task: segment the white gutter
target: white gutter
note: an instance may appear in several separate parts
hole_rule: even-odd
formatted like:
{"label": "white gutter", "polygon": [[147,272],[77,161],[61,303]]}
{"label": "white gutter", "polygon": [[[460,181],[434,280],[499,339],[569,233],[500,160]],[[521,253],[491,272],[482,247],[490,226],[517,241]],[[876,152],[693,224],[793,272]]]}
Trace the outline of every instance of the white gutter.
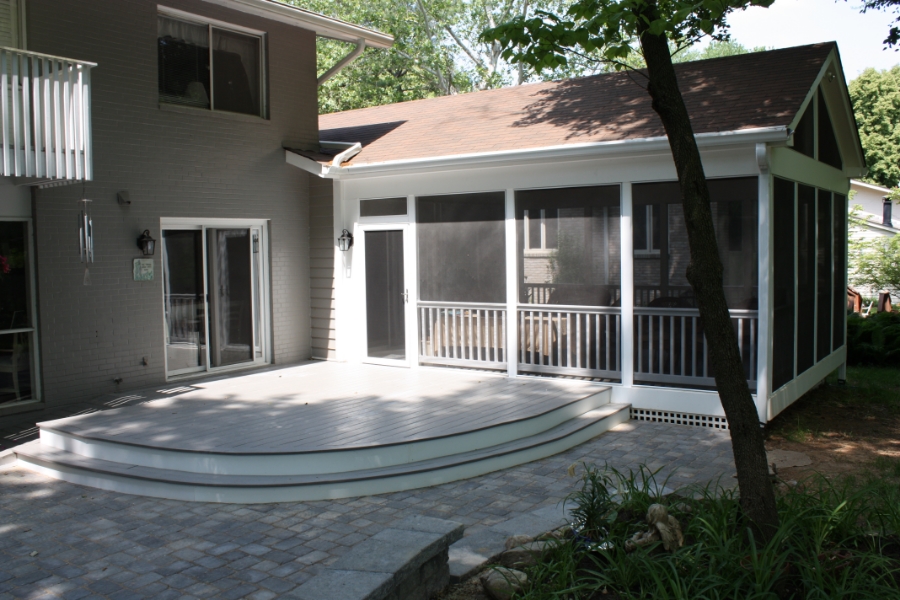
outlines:
{"label": "white gutter", "polygon": [[[516,163],[524,161],[535,161],[588,158],[607,155],[646,152],[667,153],[671,152],[666,136],[617,141],[585,143],[506,151],[500,151],[389,161],[340,167],[336,156],[332,166],[323,167],[321,176],[330,178],[418,170],[446,169],[470,167],[484,167],[501,163]],[[768,143],[785,144],[791,132],[786,126],[778,126],[725,132],[700,133],[695,136],[699,148],[710,148],[730,145]]]}
{"label": "white gutter", "polygon": [[300,8],[272,0],[206,0],[204,1],[231,9],[314,31],[319,36],[354,43],[361,39],[365,40],[367,46],[378,48],[390,48],[394,41],[392,36],[376,31]]}
{"label": "white gutter", "polygon": [[367,46],[365,39],[360,39],[356,41],[356,47],[323,74],[317,78],[317,85],[321,86],[345,67],[351,63],[363,53]]}

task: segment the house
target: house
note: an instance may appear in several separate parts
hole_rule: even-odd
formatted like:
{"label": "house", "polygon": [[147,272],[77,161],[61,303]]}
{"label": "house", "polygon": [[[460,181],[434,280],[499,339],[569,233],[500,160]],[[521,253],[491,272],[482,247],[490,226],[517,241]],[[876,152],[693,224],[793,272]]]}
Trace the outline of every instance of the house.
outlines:
{"label": "house", "polygon": [[[322,81],[368,47],[383,48],[391,45],[391,36],[270,0],[2,0],[0,10],[0,85],[10,93],[2,95],[2,148],[0,162],[0,415],[60,405],[101,394],[160,384],[174,377],[301,360],[311,355],[309,249],[310,175],[284,163],[282,145],[318,145],[316,37],[320,36],[355,43],[353,54],[318,78]],[[153,252],[137,240],[153,241]]]}
{"label": "house", "polygon": [[[633,418],[724,427],[724,414],[715,390],[698,310],[685,276],[688,249],[674,166],[662,126],[638,77],[624,72],[437,98],[321,116],[319,151],[287,148],[286,161],[316,176],[312,239],[324,241],[316,247],[311,270],[313,298],[312,353],[321,359],[406,366],[430,365],[499,370],[513,377],[528,375],[589,378],[610,384],[614,401],[631,403]],[[728,301],[761,423],[768,421],[834,370],[843,368],[845,353],[847,198],[851,179],[866,172],[836,43],[812,45],[676,65],[710,185]]]}
{"label": "house", "polygon": [[857,228],[851,228],[851,237],[858,236],[863,239],[896,235],[900,229],[900,210],[894,210],[893,203],[886,198],[891,193],[890,189],[857,180],[851,180],[851,187],[850,208],[858,207],[859,217],[866,222]]}

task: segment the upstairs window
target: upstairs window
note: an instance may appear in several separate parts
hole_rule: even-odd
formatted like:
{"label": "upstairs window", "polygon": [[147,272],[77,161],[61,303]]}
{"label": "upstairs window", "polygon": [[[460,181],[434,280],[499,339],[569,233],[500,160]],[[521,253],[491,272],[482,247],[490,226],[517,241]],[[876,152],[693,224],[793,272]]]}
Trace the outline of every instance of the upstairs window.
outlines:
{"label": "upstairs window", "polygon": [[265,117],[265,89],[263,73],[264,34],[233,26],[191,19],[191,17],[166,13],[158,15],[158,87],[160,103],[172,104]]}

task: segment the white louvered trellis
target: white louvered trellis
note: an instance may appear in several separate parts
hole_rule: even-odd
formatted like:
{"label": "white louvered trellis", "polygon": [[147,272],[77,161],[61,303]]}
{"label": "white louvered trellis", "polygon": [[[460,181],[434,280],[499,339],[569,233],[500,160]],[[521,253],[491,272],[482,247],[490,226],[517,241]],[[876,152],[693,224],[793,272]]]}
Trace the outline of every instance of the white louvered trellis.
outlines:
{"label": "white louvered trellis", "polygon": [[8,48],[0,48],[0,86],[6,93],[0,94],[0,112],[2,116],[2,151],[0,155],[0,168],[3,176],[28,177],[61,180],[92,180],[90,85],[90,70],[96,64]]}

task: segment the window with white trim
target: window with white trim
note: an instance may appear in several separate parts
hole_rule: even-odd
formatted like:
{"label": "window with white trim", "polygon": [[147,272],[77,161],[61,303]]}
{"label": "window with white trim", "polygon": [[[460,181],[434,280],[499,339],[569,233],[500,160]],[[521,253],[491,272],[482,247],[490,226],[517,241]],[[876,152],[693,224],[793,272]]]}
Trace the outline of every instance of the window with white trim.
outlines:
{"label": "window with white trim", "polygon": [[158,14],[158,81],[159,103],[171,104],[266,117],[264,53],[264,33],[167,10]]}
{"label": "window with white trim", "polygon": [[635,255],[645,254],[660,255],[660,226],[659,222],[660,208],[658,204],[635,204],[633,222],[633,246]]}
{"label": "window with white trim", "polygon": [[525,247],[526,251],[554,250],[558,248],[559,226],[558,209],[533,209],[524,211],[524,226]]}

